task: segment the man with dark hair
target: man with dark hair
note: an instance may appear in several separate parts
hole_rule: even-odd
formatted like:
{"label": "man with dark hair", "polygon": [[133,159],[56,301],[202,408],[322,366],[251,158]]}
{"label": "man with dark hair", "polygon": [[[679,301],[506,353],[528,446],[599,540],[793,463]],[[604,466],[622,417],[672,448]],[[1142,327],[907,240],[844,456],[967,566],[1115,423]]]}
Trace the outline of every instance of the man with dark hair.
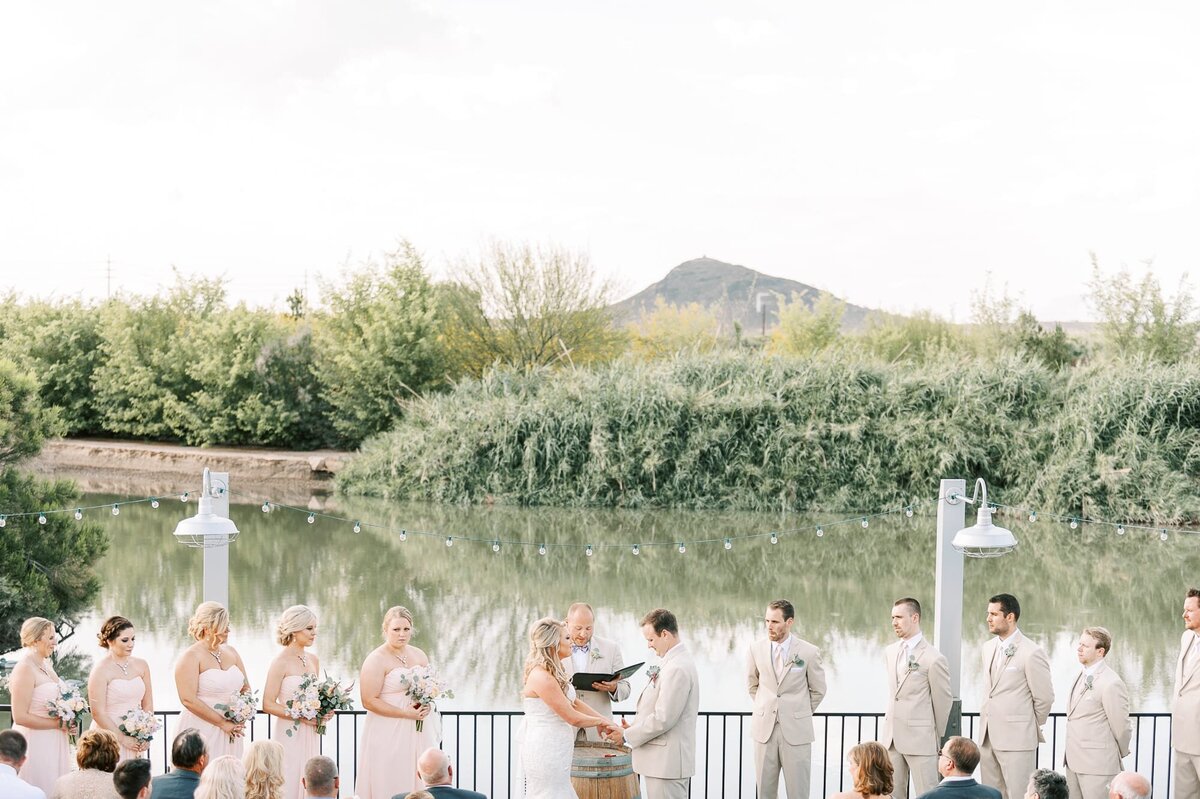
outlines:
{"label": "man with dark hair", "polygon": [[791,633],[796,617],[791,601],[780,599],[768,603],[764,619],[767,637],[754,642],[748,652],[748,686],[753,705],[751,732],[754,741],[755,771],[759,796],[774,797],[778,796],[779,774],[783,772],[787,799],[809,799],[811,773],[811,744],[814,739],[813,715],[826,693],[826,683],[819,648]]}
{"label": "man with dark hair", "polygon": [[0,731],[0,796],[4,799],[45,799],[45,793],[41,789],[26,782],[18,777],[18,772],[26,760],[27,744],[25,737],[19,732],[11,729]]}
{"label": "man with dark hair", "polygon": [[900,640],[885,649],[884,658],[888,701],[879,742],[888,752],[894,775],[893,799],[907,799],[910,773],[916,796],[936,787],[938,780],[938,749],[947,725],[953,700],[947,659],[924,638],[920,628],[921,608],[919,601],[910,596],[894,601],[891,614],[892,630]]}
{"label": "man with dark hair", "polygon": [[1200,796],[1200,589],[1190,588],[1185,597],[1182,616],[1185,626],[1180,645],[1172,703],[1172,745],[1176,753],[1174,770],[1175,796],[1179,799],[1195,799]]}
{"label": "man with dark hair", "polygon": [[141,758],[127,759],[119,764],[113,774],[113,785],[118,795],[123,799],[149,799],[151,792],[151,769],[149,760]]}
{"label": "man with dark hair", "polygon": [[1049,662],[1044,650],[1021,633],[1017,626],[1021,611],[1017,598],[1009,594],[997,594],[989,600],[987,619],[989,631],[995,636],[982,647],[982,664],[985,672],[984,697],[980,710],[980,742],[982,779],[985,784],[996,786],[1007,799],[1023,799],[1023,792],[1035,767],[1036,750],[1043,737],[1041,728],[1047,718],[1054,699]]}
{"label": "man with dark hair", "polygon": [[311,799],[336,799],[339,793],[340,785],[340,779],[336,763],[330,758],[326,756],[315,756],[306,761],[302,781],[307,796]]}
{"label": "man with dark hair", "polygon": [[632,768],[645,779],[646,799],[686,799],[690,779],[695,772],[696,729],[699,701],[699,687],[697,671],[687,648],[679,639],[677,619],[669,610],[659,608],[650,612],[642,619],[642,633],[649,647],[660,659],[660,666],[647,669],[650,682],[638,699],[634,721],[630,725],[622,718],[623,728],[612,733],[610,739],[618,743],[627,743],[632,749]]}
{"label": "man with dark hair", "polygon": [[199,781],[200,774],[208,763],[208,756],[204,742],[198,730],[191,728],[186,728],[177,734],[172,744],[171,757],[173,768],[169,773],[153,778],[153,794],[156,799],[192,799]]}
{"label": "man with dark hair", "polygon": [[970,739],[954,735],[946,741],[938,755],[938,769],[943,781],[936,787],[917,799],[1002,799],[1000,792],[996,788],[979,784],[972,776],[979,763],[980,755],[978,747]]}
{"label": "man with dark hair", "polygon": [[1053,770],[1042,768],[1034,771],[1027,786],[1024,799],[1068,799],[1069,793],[1066,778]]}
{"label": "man with dark hair", "polygon": [[1068,698],[1064,768],[1070,799],[1106,799],[1106,786],[1121,769],[1122,758],[1129,754],[1132,729],[1130,724],[1128,691],[1121,677],[1106,665],[1106,658],[1112,647],[1112,634],[1104,627],[1092,626],[1083,629],[1077,647],[1077,657],[1083,668],[1074,681]]}

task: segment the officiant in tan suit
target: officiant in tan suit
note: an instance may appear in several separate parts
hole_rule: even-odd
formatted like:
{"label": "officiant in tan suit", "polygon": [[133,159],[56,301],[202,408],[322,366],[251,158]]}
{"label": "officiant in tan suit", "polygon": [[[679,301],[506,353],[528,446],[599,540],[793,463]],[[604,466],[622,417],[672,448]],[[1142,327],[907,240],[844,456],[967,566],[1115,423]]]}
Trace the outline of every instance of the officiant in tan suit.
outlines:
{"label": "officiant in tan suit", "polygon": [[[569,679],[577,673],[615,673],[625,665],[619,648],[614,641],[594,635],[595,616],[591,606],[585,603],[578,602],[571,605],[566,615],[566,627],[572,643],[572,656],[561,660]],[[612,718],[612,702],[625,700],[629,697],[631,689],[628,679],[591,683],[591,689],[578,691],[578,696],[583,702],[605,718]],[[596,727],[580,729],[577,736],[579,738],[598,742],[601,738]]]}
{"label": "officiant in tan suit", "polygon": [[648,645],[660,658],[660,665],[646,669],[650,681],[639,697],[633,724],[622,719],[623,729],[615,731],[610,739],[618,743],[624,742],[632,748],[632,764],[634,771],[644,779],[646,790],[645,799],[686,799],[690,780],[695,771],[696,735],[699,701],[698,675],[690,653],[679,637],[677,620],[669,610],[659,608],[648,613],[642,621],[642,633]]}
{"label": "officiant in tan suit", "polygon": [[1176,669],[1175,686],[1172,698],[1172,745],[1175,751],[1174,785],[1176,799],[1197,799],[1200,795],[1200,589],[1191,588],[1185,598],[1183,616],[1186,628],[1181,639]]}
{"label": "officiant in tan suit", "polygon": [[1122,769],[1122,758],[1129,754],[1131,735],[1128,692],[1125,684],[1118,674],[1106,665],[1106,657],[1112,646],[1112,636],[1104,627],[1087,627],[1082,631],[1077,648],[1077,657],[1083,668],[1074,681],[1068,698],[1064,768],[1070,799],[1107,799],[1107,785]]}
{"label": "officiant in tan suit", "polygon": [[979,730],[982,783],[998,788],[1006,799],[1023,799],[1030,776],[1035,768],[1036,750],[1043,737],[1041,728],[1048,716],[1054,698],[1049,661],[1043,649],[1021,633],[1017,626],[1021,610],[1017,599],[1010,594],[998,594],[989,600],[987,622],[990,631],[995,636],[982,647],[982,663],[984,671],[984,698],[980,709]]}
{"label": "officiant in tan suit", "polygon": [[938,754],[948,721],[953,700],[947,659],[924,638],[920,628],[921,605],[914,597],[898,599],[893,605],[891,619],[894,632],[900,640],[886,648],[884,655],[888,700],[879,743],[887,750],[893,767],[893,799],[907,799],[910,773],[916,797],[931,790],[938,785]]}
{"label": "officiant in tan suit", "polygon": [[765,616],[767,637],[751,644],[748,662],[748,687],[754,705],[750,731],[755,743],[755,764],[759,798],[774,799],[778,796],[779,774],[782,769],[787,799],[808,799],[810,790],[811,760],[811,744],[814,739],[813,714],[826,693],[826,683],[819,650],[814,645],[791,634],[795,618],[794,606],[788,600],[775,600],[768,605]]}

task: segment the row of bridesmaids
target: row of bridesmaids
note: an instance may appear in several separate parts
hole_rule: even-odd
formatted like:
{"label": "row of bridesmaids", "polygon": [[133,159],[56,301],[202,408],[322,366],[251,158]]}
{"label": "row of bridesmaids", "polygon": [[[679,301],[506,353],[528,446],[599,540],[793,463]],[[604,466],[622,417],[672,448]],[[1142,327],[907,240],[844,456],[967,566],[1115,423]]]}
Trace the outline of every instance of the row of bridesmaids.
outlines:
{"label": "row of bridesmaids", "polygon": [[[359,746],[356,794],[360,799],[385,799],[423,787],[416,772],[417,755],[440,740],[440,721],[431,707],[412,703],[404,687],[406,672],[429,664],[425,653],[410,643],[414,633],[412,613],[399,605],[388,610],[383,619],[383,644],[371,652],[361,666],[358,683],[363,708],[367,711]],[[216,706],[228,703],[233,694],[252,690],[247,670],[237,650],[228,643],[231,630],[228,611],[217,602],[201,603],[187,625],[194,642],[180,657],[175,667],[175,681],[182,709],[177,729],[197,728],[205,742],[210,762],[223,754],[241,758],[246,724],[229,720]],[[49,714],[47,706],[59,696],[59,679],[50,660],[58,641],[52,621],[30,617],[21,626],[21,642],[27,652],[14,668],[10,683],[14,726],[28,741],[28,755],[19,777],[51,794],[55,780],[73,767],[68,736],[79,733]],[[267,669],[261,710],[278,718],[271,737],[284,748],[284,799],[305,799],[300,779],[306,760],[320,753],[319,720],[300,719],[298,727],[285,706],[307,675],[321,675],[319,658],[311,650],[317,635],[317,617],[308,607],[295,605],[282,613],[275,630],[281,649]],[[109,729],[119,737],[122,759],[140,757],[149,745],[120,732],[120,719],[133,708],[154,711],[151,674],[146,661],[133,655],[137,633],[132,622],[120,615],[105,620],[98,637],[105,654],[94,666],[87,681],[93,728]]]}

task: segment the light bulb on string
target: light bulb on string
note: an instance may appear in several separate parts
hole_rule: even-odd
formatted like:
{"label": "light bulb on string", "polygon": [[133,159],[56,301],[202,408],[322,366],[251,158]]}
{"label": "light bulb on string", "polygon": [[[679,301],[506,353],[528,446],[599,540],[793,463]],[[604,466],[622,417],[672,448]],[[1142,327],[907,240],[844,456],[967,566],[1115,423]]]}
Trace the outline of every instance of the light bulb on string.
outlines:
{"label": "light bulb on string", "polygon": [[356,534],[361,533],[362,526],[360,521],[356,520],[353,525],[353,532]]}
{"label": "light bulb on string", "polygon": [[733,545],[731,539],[727,537],[724,540],[724,547],[726,551],[731,550]]}
{"label": "light bulb on string", "polygon": [[500,550],[500,542],[497,540],[493,540],[491,547],[493,552],[497,554]]}
{"label": "light bulb on string", "polygon": [[585,549],[585,555],[590,558],[593,554],[593,546],[590,544],[588,544]]}
{"label": "light bulb on string", "polygon": [[545,556],[547,552],[547,548],[545,544],[541,543],[538,547],[538,554],[541,556]]}
{"label": "light bulb on string", "polygon": [[402,542],[406,541],[407,537],[407,531],[402,529],[399,533],[399,540]]}
{"label": "light bulb on string", "polygon": [[1078,522],[1075,518],[1071,518],[1069,525],[1070,529],[1074,530],[1078,528]]}
{"label": "light bulb on string", "polygon": [[183,492],[180,496],[180,501],[183,503],[187,503],[189,498],[189,492]]}
{"label": "light bulb on string", "polygon": [[307,523],[311,525],[311,524],[315,524],[316,516],[314,512],[309,512],[307,519]]}
{"label": "light bulb on string", "polygon": [[1126,531],[1124,524],[1119,524],[1116,529],[1117,536],[1124,536]]}
{"label": "light bulb on string", "polygon": [[262,513],[269,513],[271,509],[271,505],[269,501],[264,501],[261,506]]}
{"label": "light bulb on string", "polygon": [[778,532],[771,532],[769,540],[771,544],[778,544],[779,540]]}
{"label": "light bulb on string", "polygon": [[40,525],[45,525],[47,522],[47,518],[44,513],[39,515],[37,520]]}
{"label": "light bulb on string", "polygon": [[681,541],[678,545],[678,550],[679,554],[686,554],[686,545]]}
{"label": "light bulb on string", "polygon": [[912,518],[914,514],[914,510],[912,506],[908,506],[905,510],[905,514],[907,518]]}
{"label": "light bulb on string", "polygon": [[7,522],[7,517],[3,515],[0,515],[0,528],[4,528],[6,526]]}
{"label": "light bulb on string", "polygon": [[445,544],[448,548],[453,546],[453,537],[451,536],[447,536],[445,540]]}
{"label": "light bulb on string", "polygon": [[1168,532],[1164,527],[1160,532],[1160,541],[1165,542],[1168,540]]}
{"label": "light bulb on string", "polygon": [[823,527],[819,526],[816,529],[816,536],[819,537],[823,537],[825,533]]}
{"label": "light bulb on string", "polygon": [[111,511],[113,516],[118,516],[120,513],[120,506],[117,504],[113,504]]}
{"label": "light bulb on string", "polygon": [[83,512],[81,508],[77,508],[74,513],[74,517],[76,521],[82,520],[83,516]]}
{"label": "light bulb on string", "polygon": [[1031,523],[1037,521],[1037,511],[1030,511],[1028,518]]}
{"label": "light bulb on string", "polygon": [[632,554],[636,556],[640,554],[640,544],[635,543],[631,548]]}
{"label": "light bulb on string", "polygon": [[861,520],[861,527],[865,529],[869,527],[869,521],[868,517],[864,516]]}
{"label": "light bulb on string", "polygon": [[152,509],[157,509],[160,504],[159,500],[155,497],[152,497],[150,503]]}

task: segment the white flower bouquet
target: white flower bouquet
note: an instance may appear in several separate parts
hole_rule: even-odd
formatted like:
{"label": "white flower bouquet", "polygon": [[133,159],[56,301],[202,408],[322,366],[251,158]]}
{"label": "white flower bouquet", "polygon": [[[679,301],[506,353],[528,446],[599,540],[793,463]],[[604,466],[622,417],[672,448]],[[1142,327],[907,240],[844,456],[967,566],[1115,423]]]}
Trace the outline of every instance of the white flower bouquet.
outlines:
{"label": "white flower bouquet", "polygon": [[352,709],[353,705],[350,690],[354,683],[344,687],[326,674],[325,680],[318,680],[317,675],[306,675],[298,687],[292,698],[285,702],[288,714],[296,723],[285,733],[291,737],[302,719],[318,721],[316,731],[318,735],[324,735],[326,731],[325,719],[335,711]]}
{"label": "white flower bouquet", "polygon": [[[214,709],[220,711],[225,718],[238,724],[243,724],[250,720],[257,712],[258,700],[256,691],[239,691],[232,694],[228,703],[214,705]],[[236,736],[230,735],[230,743],[234,741]]]}
{"label": "white flower bouquet", "polygon": [[79,727],[79,717],[90,709],[88,703],[83,696],[80,682],[73,680],[61,680],[59,684],[59,694],[57,698],[47,703],[47,711],[50,716],[58,719],[61,727],[67,730],[70,744],[76,745]]}
{"label": "white flower bouquet", "polygon": [[[402,681],[406,688],[406,693],[416,706],[428,706],[432,709],[436,709],[436,700],[443,698],[453,698],[454,694],[445,680],[438,676],[431,666],[419,666],[412,669],[408,674],[401,677]],[[423,728],[423,720],[417,719],[416,728],[419,733]]]}
{"label": "white flower bouquet", "polygon": [[136,706],[121,716],[118,725],[118,730],[125,735],[135,739],[141,743],[149,743],[161,727],[161,722],[157,715]]}

